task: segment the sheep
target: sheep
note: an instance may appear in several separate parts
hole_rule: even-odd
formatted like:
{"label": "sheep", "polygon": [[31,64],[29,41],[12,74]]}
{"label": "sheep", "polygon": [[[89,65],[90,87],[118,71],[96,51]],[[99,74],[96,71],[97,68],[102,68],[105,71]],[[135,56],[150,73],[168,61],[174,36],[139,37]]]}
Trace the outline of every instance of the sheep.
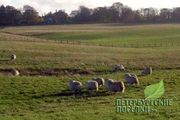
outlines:
{"label": "sheep", "polygon": [[82,83],[78,81],[72,80],[70,80],[69,83],[69,89],[72,91],[77,92],[81,91],[82,85]]}
{"label": "sheep", "polygon": [[142,72],[142,75],[145,75],[152,74],[152,68],[150,67],[145,67]]}
{"label": "sheep", "polygon": [[90,80],[86,82],[86,89],[89,90],[94,91],[98,91],[98,82],[93,80]]}
{"label": "sheep", "polygon": [[20,75],[19,71],[15,69],[11,69],[11,72],[13,76],[19,76]]}
{"label": "sheep", "polygon": [[120,92],[124,93],[125,89],[124,83],[120,81],[115,81],[111,79],[106,79],[105,84],[105,86],[108,91],[115,92]]}
{"label": "sheep", "polygon": [[126,77],[130,77],[132,75],[130,73],[126,73],[125,76]]}
{"label": "sheep", "polygon": [[91,79],[97,82],[98,82],[98,86],[101,87],[99,86],[104,86],[105,82],[103,78],[93,78]]}
{"label": "sheep", "polygon": [[126,73],[125,75],[125,79],[126,83],[133,85],[131,84],[137,84],[138,86],[139,82],[138,77],[134,74]]}
{"label": "sheep", "polygon": [[115,92],[120,92],[124,93],[125,91],[125,86],[123,82],[121,81],[116,81],[112,82],[112,83],[110,91]]}
{"label": "sheep", "polygon": [[110,79],[106,79],[105,82],[105,88],[108,90],[110,90],[111,86],[114,81],[115,80]]}
{"label": "sheep", "polygon": [[115,65],[115,67],[113,71],[115,72],[124,71],[125,71],[125,67],[123,65],[119,64],[117,65]]}
{"label": "sheep", "polygon": [[15,60],[17,58],[15,54],[12,54],[11,56],[11,60]]}

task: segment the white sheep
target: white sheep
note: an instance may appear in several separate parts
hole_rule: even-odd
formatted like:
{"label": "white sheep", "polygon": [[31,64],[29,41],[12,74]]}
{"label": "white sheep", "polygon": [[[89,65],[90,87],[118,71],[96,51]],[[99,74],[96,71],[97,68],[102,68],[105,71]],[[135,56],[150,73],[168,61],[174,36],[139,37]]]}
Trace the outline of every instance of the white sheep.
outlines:
{"label": "white sheep", "polygon": [[142,72],[142,75],[145,75],[152,74],[152,68],[150,67],[145,67]]}
{"label": "white sheep", "polygon": [[103,78],[93,78],[91,79],[97,82],[98,82],[98,86],[101,87],[99,86],[104,86],[105,82]]}
{"label": "white sheep", "polygon": [[17,76],[21,75],[20,74],[18,70],[14,69],[11,70],[12,75]]}
{"label": "white sheep", "polygon": [[77,92],[81,91],[82,85],[82,83],[78,81],[72,80],[70,80],[69,83],[69,89],[72,91]]}
{"label": "white sheep", "polygon": [[86,88],[87,90],[98,91],[98,82],[93,80],[90,80],[86,82]]}
{"label": "white sheep", "polygon": [[11,60],[15,60],[17,58],[15,54],[12,54],[11,56]]}
{"label": "white sheep", "polygon": [[105,86],[108,91],[116,92],[120,92],[124,93],[125,89],[124,83],[121,81],[115,81],[111,79],[106,79],[105,82]]}
{"label": "white sheep", "polygon": [[134,74],[126,73],[125,75],[125,79],[126,83],[127,83],[132,85],[133,84],[139,84],[139,82],[138,77]]}
{"label": "white sheep", "polygon": [[108,90],[112,89],[111,88],[111,86],[114,81],[115,80],[110,79],[106,79],[105,82],[105,88]]}
{"label": "white sheep", "polygon": [[120,92],[124,93],[125,91],[125,86],[123,82],[121,81],[116,81],[112,82],[112,84],[110,90],[110,91],[115,92]]}
{"label": "white sheep", "polygon": [[117,65],[115,65],[115,67],[113,71],[115,72],[124,71],[125,71],[125,67],[123,65],[119,64]]}
{"label": "white sheep", "polygon": [[126,77],[130,77],[132,75],[130,73],[126,73],[125,76]]}

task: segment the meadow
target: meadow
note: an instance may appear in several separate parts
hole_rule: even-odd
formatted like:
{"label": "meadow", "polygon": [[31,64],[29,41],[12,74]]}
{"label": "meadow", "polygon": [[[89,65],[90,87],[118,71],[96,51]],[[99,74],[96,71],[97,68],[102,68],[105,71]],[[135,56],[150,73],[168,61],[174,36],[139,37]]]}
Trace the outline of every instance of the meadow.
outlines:
{"label": "meadow", "polygon": [[[180,75],[180,25],[178,24],[135,25],[123,26],[116,24],[97,24],[85,25],[71,25],[33,26],[11,27],[4,28],[0,30],[0,119],[5,120],[53,120],[95,120],[99,119],[106,120],[126,120],[136,119],[134,120],[145,119],[149,120],[152,119],[173,119],[171,120],[179,119],[180,114],[179,110],[180,99],[179,101]],[[161,98],[169,98],[173,99],[173,105],[166,107],[157,107],[158,111],[153,113],[116,113],[114,102],[116,98],[139,98],[144,99],[144,90],[146,86],[159,82],[160,80],[164,80],[165,88],[165,93]],[[140,86],[127,86],[124,94],[118,93],[110,93],[101,88],[99,92],[95,94],[90,94],[75,95],[63,94],[64,92],[68,92],[67,82],[72,79],[78,80],[84,83],[94,77],[112,78],[112,79],[124,81],[124,74],[127,72],[136,73],[140,81]],[[8,76],[2,72],[11,68],[17,68],[20,72],[20,76]],[[122,64],[128,69],[124,72],[114,73],[112,71],[115,64]],[[146,66],[151,66],[153,69],[153,75],[141,76],[141,70]],[[14,61],[9,60],[11,54],[17,54],[17,59]]]}
{"label": "meadow", "polygon": [[34,27],[30,27],[30,31],[25,28],[23,28],[17,29],[16,33],[23,35],[31,36],[44,39],[53,40],[66,43],[69,42],[69,43],[82,44],[94,45],[105,46],[121,47],[140,48],[144,48],[165,47],[179,47],[180,44],[179,39],[180,35],[179,34],[179,29],[180,31],[179,25],[175,24],[173,25],[169,24],[161,25],[143,25],[121,26],[114,24],[95,24],[91,25],[73,25],[57,27],[57,26],[40,27],[36,28]]}

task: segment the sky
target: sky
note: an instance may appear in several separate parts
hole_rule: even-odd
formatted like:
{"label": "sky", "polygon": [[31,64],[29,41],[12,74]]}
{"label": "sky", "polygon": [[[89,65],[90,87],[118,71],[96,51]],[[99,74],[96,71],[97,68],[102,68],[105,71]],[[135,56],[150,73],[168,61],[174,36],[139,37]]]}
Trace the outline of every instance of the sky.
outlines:
{"label": "sky", "polygon": [[23,5],[29,5],[34,7],[39,13],[41,15],[50,11],[54,12],[57,10],[64,10],[68,13],[69,13],[73,10],[77,10],[80,5],[83,5],[87,7],[92,8],[103,6],[110,6],[114,3],[116,2],[120,2],[132,8],[132,9],[136,9],[150,7],[159,8],[167,8],[180,7],[180,0],[0,0],[0,5],[11,5],[19,9],[23,7]]}

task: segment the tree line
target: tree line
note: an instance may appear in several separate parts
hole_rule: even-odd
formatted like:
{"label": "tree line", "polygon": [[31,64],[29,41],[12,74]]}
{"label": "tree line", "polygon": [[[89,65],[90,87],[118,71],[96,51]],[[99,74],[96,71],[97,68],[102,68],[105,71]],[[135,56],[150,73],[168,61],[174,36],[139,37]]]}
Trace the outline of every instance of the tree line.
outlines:
{"label": "tree line", "polygon": [[180,22],[180,7],[172,8],[173,9],[165,8],[160,9],[152,8],[144,8],[136,10],[134,10],[131,8],[119,2],[117,2],[108,7],[99,7],[92,9],[89,8],[85,6],[80,6],[78,10],[74,10],[69,14],[67,14],[64,10],[60,10],[55,12],[54,13],[50,12],[44,15],[40,16],[36,10],[32,7],[28,5],[26,5],[20,10],[12,6],[7,6],[1,5],[0,8],[0,24],[1,26],[24,25],[49,25],[64,24],[68,24],[95,23],[175,23]]}

